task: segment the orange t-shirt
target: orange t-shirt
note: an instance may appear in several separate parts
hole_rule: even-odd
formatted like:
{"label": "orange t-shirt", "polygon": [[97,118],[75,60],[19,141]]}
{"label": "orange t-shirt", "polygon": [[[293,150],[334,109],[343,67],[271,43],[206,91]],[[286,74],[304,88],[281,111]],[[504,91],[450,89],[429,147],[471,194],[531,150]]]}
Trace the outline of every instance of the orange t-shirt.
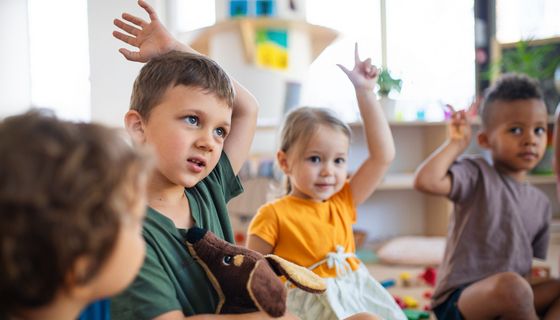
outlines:
{"label": "orange t-shirt", "polygon": [[[347,181],[340,191],[324,202],[317,202],[296,197],[289,195],[262,206],[251,222],[248,233],[260,237],[272,246],[274,254],[301,266],[308,267],[324,259],[329,252],[335,252],[337,244],[343,246],[346,252],[355,253],[355,244],[352,230],[352,226],[356,221],[356,209],[353,202],[350,186]],[[313,270],[317,274],[322,277],[336,277],[336,268],[329,269],[325,263]],[[357,258],[348,258],[347,260],[353,270],[357,269],[360,263]]]}

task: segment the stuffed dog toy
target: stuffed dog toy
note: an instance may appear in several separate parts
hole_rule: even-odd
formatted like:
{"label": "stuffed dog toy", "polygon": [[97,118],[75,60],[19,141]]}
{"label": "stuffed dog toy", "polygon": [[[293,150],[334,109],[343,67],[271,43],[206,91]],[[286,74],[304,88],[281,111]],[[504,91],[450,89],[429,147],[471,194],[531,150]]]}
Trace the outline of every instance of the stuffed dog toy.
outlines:
{"label": "stuffed dog toy", "polygon": [[187,231],[187,248],[196,261],[202,266],[220,298],[216,313],[233,314],[263,311],[272,317],[280,317],[284,315],[286,308],[287,287],[278,276],[285,276],[294,285],[308,292],[321,293],[327,289],[324,280],[309,270],[294,264],[274,255],[264,255],[240,246],[233,245],[217,237],[213,233],[201,228],[194,227]]}

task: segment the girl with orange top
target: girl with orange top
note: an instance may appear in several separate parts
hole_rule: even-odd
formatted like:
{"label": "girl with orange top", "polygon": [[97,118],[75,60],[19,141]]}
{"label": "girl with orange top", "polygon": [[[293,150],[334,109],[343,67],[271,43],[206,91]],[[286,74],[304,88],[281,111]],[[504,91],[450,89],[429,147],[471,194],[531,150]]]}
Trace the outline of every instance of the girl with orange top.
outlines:
{"label": "girl with orange top", "polygon": [[248,247],[264,254],[273,253],[297,264],[307,267],[327,280],[328,288],[325,294],[319,295],[308,294],[297,288],[290,289],[288,297],[288,309],[302,319],[340,319],[354,316],[358,314],[376,316],[385,319],[407,319],[404,314],[387,291],[370,276],[366,268],[355,255],[355,244],[352,229],[357,217],[356,207],[370,197],[381,181],[395,154],[393,138],[374,91],[379,70],[371,64],[371,59],[360,60],[356,44],[355,53],[355,64],[352,71],[338,64],[353,84],[364,127],[369,154],[351,178],[347,178],[347,162],[351,133],[350,128],[328,109],[303,107],[294,110],[287,116],[281,134],[281,144],[277,154],[278,165],[288,179],[288,195],[261,207],[249,227]]}

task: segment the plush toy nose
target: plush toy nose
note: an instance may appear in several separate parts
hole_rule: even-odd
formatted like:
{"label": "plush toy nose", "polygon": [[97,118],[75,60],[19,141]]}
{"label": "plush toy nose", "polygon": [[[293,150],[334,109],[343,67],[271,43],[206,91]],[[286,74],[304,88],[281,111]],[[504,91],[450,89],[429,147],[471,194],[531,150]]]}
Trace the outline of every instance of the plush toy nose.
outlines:
{"label": "plush toy nose", "polygon": [[186,238],[189,243],[193,244],[197,242],[201,239],[203,238],[207,231],[207,230],[201,228],[195,227],[191,227],[187,232]]}

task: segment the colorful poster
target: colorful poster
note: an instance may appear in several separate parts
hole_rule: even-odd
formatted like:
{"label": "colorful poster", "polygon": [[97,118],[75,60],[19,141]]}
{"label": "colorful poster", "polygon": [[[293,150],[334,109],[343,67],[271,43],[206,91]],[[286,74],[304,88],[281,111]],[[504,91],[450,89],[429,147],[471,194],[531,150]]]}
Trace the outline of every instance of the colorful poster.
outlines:
{"label": "colorful poster", "polygon": [[258,29],[256,36],[256,64],[262,67],[280,70],[286,70],[288,67],[288,32],[284,29],[269,29],[265,28],[263,29]]}

